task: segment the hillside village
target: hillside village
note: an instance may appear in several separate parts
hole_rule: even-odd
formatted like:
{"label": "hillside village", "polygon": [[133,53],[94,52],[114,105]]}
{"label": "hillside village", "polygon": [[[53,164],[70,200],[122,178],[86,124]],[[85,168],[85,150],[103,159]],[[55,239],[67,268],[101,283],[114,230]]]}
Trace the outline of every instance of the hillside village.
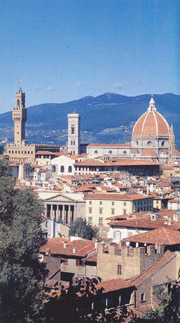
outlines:
{"label": "hillside village", "polygon": [[[16,180],[16,189],[31,188],[44,203],[44,213],[42,217],[41,227],[47,238],[47,243],[40,249],[40,261],[46,263],[49,273],[45,283],[50,292],[59,293],[62,284],[75,283],[99,277],[103,280],[98,285],[104,289],[100,300],[95,297],[92,301],[91,307],[95,306],[97,301],[109,308],[121,305],[126,305],[141,316],[147,308],[156,304],[155,290],[160,286],[165,286],[167,279],[172,283],[177,280],[180,266],[180,154],[175,147],[175,136],[172,128],[156,110],[154,100],[151,96],[147,112],[139,118],[133,129],[131,143],[119,144],[95,144],[83,145],[80,141],[80,116],[76,113],[68,114],[68,147],[57,145],[28,145],[25,139],[25,123],[27,119],[27,113],[25,105],[25,95],[20,88],[16,95],[16,106],[13,110],[14,130],[14,142],[6,145],[5,154],[1,155],[1,159],[7,159],[13,176]],[[92,240],[83,239],[77,236],[70,236],[71,225],[80,218],[90,225],[98,230],[97,237]]]}

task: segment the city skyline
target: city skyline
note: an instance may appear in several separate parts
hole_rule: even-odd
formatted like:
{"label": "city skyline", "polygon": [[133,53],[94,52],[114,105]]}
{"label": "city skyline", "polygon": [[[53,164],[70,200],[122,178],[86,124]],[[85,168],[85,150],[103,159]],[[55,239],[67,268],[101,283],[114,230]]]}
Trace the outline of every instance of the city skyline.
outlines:
{"label": "city skyline", "polygon": [[1,50],[0,54],[1,62],[0,70],[2,79],[0,92],[1,98],[0,113],[10,111],[14,105],[14,92],[18,90],[19,81],[27,95],[27,106],[50,102],[58,103],[70,101],[89,95],[95,96],[107,92],[113,92],[124,95],[130,95],[134,96],[147,93],[156,93],[160,94],[170,92],[180,95],[179,56],[180,52],[178,40],[180,16],[180,1],[160,0],[152,0],[148,1],[138,0],[134,1],[130,0],[98,1],[87,0],[85,6],[84,1],[52,1],[48,0],[14,1],[10,0],[5,2],[1,1],[1,19],[0,23],[1,35]]}

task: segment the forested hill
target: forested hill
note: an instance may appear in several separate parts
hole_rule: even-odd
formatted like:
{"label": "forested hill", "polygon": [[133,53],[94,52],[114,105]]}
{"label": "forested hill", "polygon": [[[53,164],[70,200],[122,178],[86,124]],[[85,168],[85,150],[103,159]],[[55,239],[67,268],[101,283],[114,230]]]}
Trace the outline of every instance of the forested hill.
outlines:
{"label": "forested hill", "polygon": [[[81,114],[81,142],[120,143],[130,140],[131,136],[132,128],[135,122],[147,109],[151,94],[146,94],[133,97],[120,95],[113,93],[106,93],[96,97],[89,96],[69,102],[63,103],[51,103],[32,106],[28,108],[28,118],[26,124],[26,137],[29,143],[56,143],[65,144],[67,140],[67,114],[74,111]],[[173,123],[176,138],[177,148],[180,149],[180,95],[168,93],[160,95],[154,95],[154,97],[158,111],[165,117],[169,124]],[[6,113],[0,114],[0,139],[8,138],[8,141],[13,141],[13,132],[12,111]]]}

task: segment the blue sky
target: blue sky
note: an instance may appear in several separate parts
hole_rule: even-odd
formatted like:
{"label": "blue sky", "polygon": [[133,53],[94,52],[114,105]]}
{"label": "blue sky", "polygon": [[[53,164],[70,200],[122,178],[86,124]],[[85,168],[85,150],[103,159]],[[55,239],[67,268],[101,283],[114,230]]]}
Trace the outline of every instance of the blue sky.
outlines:
{"label": "blue sky", "polygon": [[174,0],[54,0],[0,0],[1,17],[0,22],[0,73],[1,77],[0,96],[0,112],[10,111],[14,105],[14,96],[20,81],[27,98],[27,106],[50,102],[63,102],[89,95],[95,96],[107,92],[111,92],[133,96],[148,93],[171,93],[180,94],[180,0]]}

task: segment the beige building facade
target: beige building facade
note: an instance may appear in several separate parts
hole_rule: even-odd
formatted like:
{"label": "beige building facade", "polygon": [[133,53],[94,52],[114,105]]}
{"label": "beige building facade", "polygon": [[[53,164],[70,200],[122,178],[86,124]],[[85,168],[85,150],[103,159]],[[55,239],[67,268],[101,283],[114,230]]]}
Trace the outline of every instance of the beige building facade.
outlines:
{"label": "beige building facade", "polygon": [[116,194],[112,193],[106,194],[97,193],[93,194],[85,194],[85,198],[86,204],[85,206],[86,210],[86,219],[89,224],[97,226],[107,226],[109,221],[107,218],[111,216],[123,215],[130,214],[134,212],[145,211],[151,211],[153,208],[153,198],[145,196],[138,194]]}

